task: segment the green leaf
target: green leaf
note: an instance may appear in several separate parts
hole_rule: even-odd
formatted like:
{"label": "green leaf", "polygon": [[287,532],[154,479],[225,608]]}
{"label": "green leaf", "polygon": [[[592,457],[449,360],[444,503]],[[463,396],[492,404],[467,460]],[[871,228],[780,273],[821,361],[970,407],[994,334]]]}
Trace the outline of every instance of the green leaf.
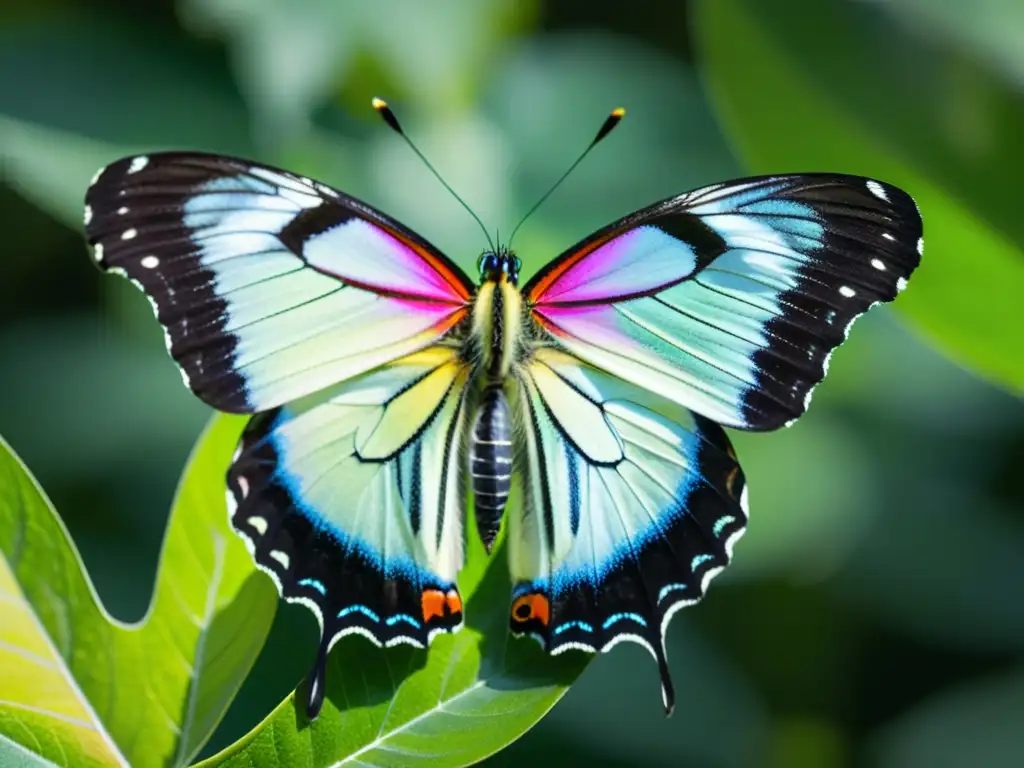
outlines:
{"label": "green leaf", "polygon": [[[881,178],[907,189],[919,203],[925,224],[925,253],[921,268],[894,306],[926,336],[960,363],[1014,390],[1024,390],[1024,337],[1017,331],[1019,298],[1024,282],[1024,254],[972,206],[975,201],[954,190],[911,151],[901,151],[879,135],[873,122],[863,120],[863,110],[851,107],[840,84],[825,88],[814,74],[827,66],[800,56],[799,42],[820,38],[806,34],[784,45],[773,33],[780,21],[809,12],[803,3],[770,2],[772,13],[743,0],[696,4],[696,28],[708,84],[722,122],[738,150],[753,172],[824,170],[856,173]],[[872,60],[874,40],[857,41],[864,61]],[[830,30],[827,42],[835,48],[849,43],[840,31]],[[905,101],[898,106],[901,114],[914,108],[914,101]],[[770,27],[761,19],[769,15],[777,18]],[[819,59],[827,63],[828,52],[819,52]],[[815,4],[815,12],[827,13]]]}
{"label": "green leaf", "polygon": [[61,520],[6,443],[0,445],[0,601],[10,604],[0,631],[0,679],[4,680],[0,717],[0,738],[62,764],[70,763],[72,753],[86,765],[179,766],[187,764],[210,736],[261,649],[278,603],[270,583],[253,568],[249,555],[228,526],[224,498],[224,471],[241,429],[241,419],[220,418],[207,430],[194,452],[180,484],[163,545],[152,603],[143,621],[128,626],[106,614]]}
{"label": "green leaf", "polygon": [[478,541],[471,549],[459,584],[467,600],[467,624],[458,634],[438,636],[427,651],[401,646],[382,650],[353,635],[338,642],[328,661],[326,701],[318,719],[311,724],[304,715],[303,687],[297,700],[291,695],[254,730],[227,749],[203,762],[201,766],[328,766],[343,765],[462,766],[476,763],[517,739],[545,715],[585,667],[591,656],[576,652],[550,657],[533,640],[512,638],[508,631],[509,582],[503,548],[497,549],[475,592],[473,583],[487,557]]}

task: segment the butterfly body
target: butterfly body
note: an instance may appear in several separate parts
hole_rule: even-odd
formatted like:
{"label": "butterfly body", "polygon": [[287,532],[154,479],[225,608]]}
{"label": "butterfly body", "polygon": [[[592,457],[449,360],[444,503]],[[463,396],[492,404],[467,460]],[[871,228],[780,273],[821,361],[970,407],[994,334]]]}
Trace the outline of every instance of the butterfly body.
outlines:
{"label": "butterfly body", "polygon": [[513,458],[513,420],[505,389],[507,384],[527,355],[527,334],[529,318],[524,311],[523,299],[517,285],[520,261],[510,250],[484,252],[479,259],[480,283],[474,296],[469,338],[467,340],[465,358],[472,362],[475,388],[479,393],[469,438],[469,469],[478,531],[488,553],[497,535],[511,487]]}
{"label": "butterfly body", "polygon": [[339,638],[357,633],[382,646],[427,646],[438,633],[458,631],[465,615],[456,579],[464,561],[467,501],[473,496],[477,531],[489,550],[505,517],[508,566],[513,585],[508,615],[511,632],[535,638],[548,653],[606,651],[623,640],[642,644],[657,660],[666,710],[674,702],[663,638],[674,612],[701,599],[713,577],[727,565],[749,518],[745,478],[723,426],[754,431],[772,430],[798,419],[855,319],[876,303],[894,300],[921,259],[921,218],[910,196],[890,184],[837,173],[757,177],[716,184],[668,199],[625,217],[571,247],[519,288],[519,260],[506,248],[483,253],[476,282],[420,236],[363,202],[306,177],[239,159],[187,152],[124,158],[100,172],[87,193],[85,225],[97,265],[134,281],[149,296],[186,383],[202,400],[223,411],[252,414],[227,475],[229,521],[286,600],[309,606],[321,626],[321,643],[306,705],[314,717],[323,699],[327,652]]}

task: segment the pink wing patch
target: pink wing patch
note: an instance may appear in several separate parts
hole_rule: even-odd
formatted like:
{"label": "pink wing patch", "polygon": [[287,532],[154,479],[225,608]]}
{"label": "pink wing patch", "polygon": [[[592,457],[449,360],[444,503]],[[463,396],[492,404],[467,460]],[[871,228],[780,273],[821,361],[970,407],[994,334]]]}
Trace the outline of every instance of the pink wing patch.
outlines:
{"label": "pink wing patch", "polygon": [[303,254],[311,266],[356,286],[366,288],[375,292],[408,298],[459,304],[466,303],[470,297],[462,282],[447,266],[425,249],[402,237],[364,219],[353,218],[305,241]]}
{"label": "pink wing patch", "polygon": [[571,257],[556,261],[550,271],[540,274],[530,287],[528,298],[535,305],[579,304],[619,301],[664,289],[689,277],[696,267],[696,259],[692,247],[655,226],[646,225],[637,227],[617,236],[595,241],[590,248],[583,248]]}

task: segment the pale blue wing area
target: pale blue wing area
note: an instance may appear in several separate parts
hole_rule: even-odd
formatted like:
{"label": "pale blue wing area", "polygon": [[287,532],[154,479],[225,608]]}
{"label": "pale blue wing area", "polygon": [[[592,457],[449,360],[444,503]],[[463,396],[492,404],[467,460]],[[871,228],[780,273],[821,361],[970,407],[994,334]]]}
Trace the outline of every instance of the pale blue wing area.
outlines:
{"label": "pale blue wing area", "polygon": [[806,410],[814,386],[825,376],[832,351],[845,339],[854,320],[875,303],[893,301],[919,263],[923,247],[921,218],[910,196],[891,185],[859,177],[825,174],[751,178],[715,185],[670,199],[618,221],[565,253],[523,288],[536,320],[566,350],[629,381],[681,403],[722,424],[745,429],[772,429],[792,422]]}
{"label": "pale blue wing area", "polygon": [[666,706],[671,704],[672,693],[664,656],[663,635],[673,611],[702,597],[710,579],[729,562],[733,542],[742,534],[747,520],[745,482],[731,445],[718,424],[555,349],[539,348],[519,379],[515,407],[519,421],[516,474],[524,500],[523,509],[511,512],[507,543],[514,586],[511,626],[514,633],[534,635],[552,654],[570,648],[604,651],[623,639],[641,643],[653,653],[661,668]]}
{"label": "pale blue wing area", "polygon": [[169,153],[123,159],[100,172],[86,197],[86,229],[99,267],[130,278],[147,294],[164,329],[169,352],[180,367],[185,383],[207,403],[227,412],[255,412],[272,408],[430,345],[448,333],[465,315],[472,288],[467,278],[431,245],[365,204],[307,178],[236,159],[210,155]]}
{"label": "pale blue wing area", "polygon": [[381,644],[409,643],[424,646],[437,631],[452,631],[462,624],[462,608],[455,581],[463,556],[465,397],[469,371],[454,348],[437,345],[252,420],[227,477],[235,507],[231,523],[250,544],[257,563],[272,575],[285,599],[306,603],[317,615],[323,629],[325,648],[344,634],[358,632]]}

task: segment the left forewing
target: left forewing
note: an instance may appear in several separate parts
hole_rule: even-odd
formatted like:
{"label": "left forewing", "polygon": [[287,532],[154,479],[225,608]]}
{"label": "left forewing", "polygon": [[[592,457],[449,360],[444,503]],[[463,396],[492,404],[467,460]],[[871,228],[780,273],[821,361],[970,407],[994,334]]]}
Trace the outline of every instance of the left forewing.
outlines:
{"label": "left forewing", "polygon": [[533,635],[553,655],[570,648],[603,652],[624,639],[640,643],[653,654],[660,667],[665,705],[671,710],[673,694],[664,652],[664,634],[673,612],[702,598],[710,579],[730,561],[732,544],[743,532],[747,521],[745,480],[729,441],[720,426],[686,409],[666,401],[554,349],[540,348],[520,375],[515,406],[520,424],[517,449],[517,474],[523,486],[524,506],[511,516],[508,545],[514,589],[510,620],[513,633]]}

